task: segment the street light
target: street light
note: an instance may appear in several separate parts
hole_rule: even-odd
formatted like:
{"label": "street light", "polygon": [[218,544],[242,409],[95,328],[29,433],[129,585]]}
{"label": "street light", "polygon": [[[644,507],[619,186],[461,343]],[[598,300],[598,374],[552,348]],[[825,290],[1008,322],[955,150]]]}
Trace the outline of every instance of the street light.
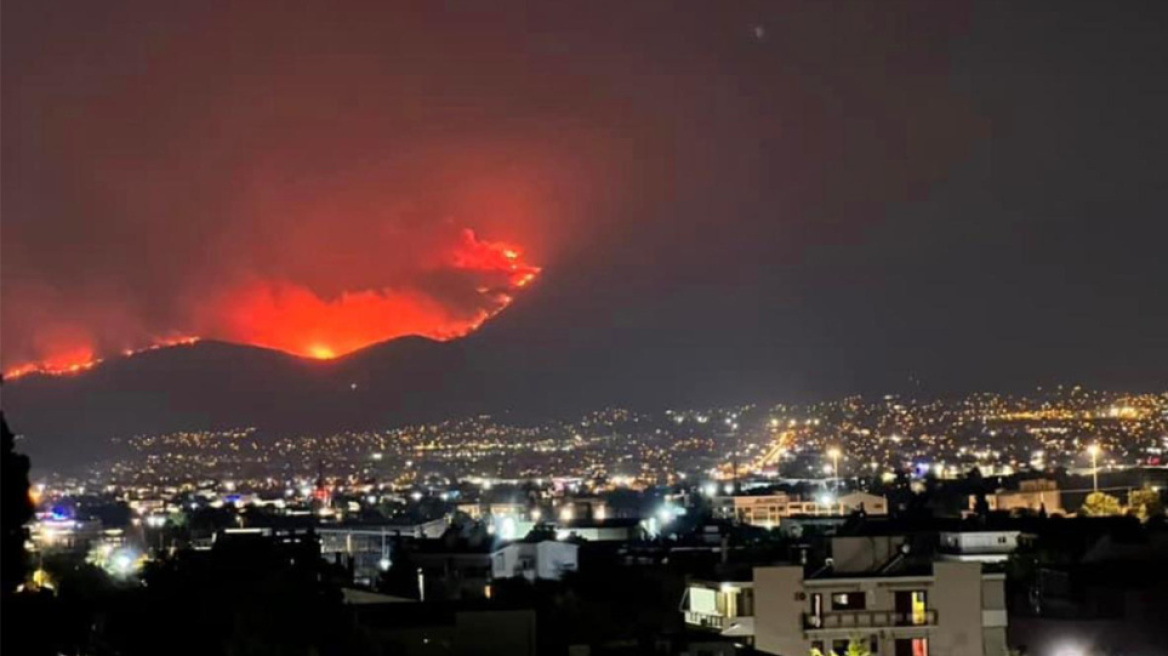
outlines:
{"label": "street light", "polygon": [[835,478],[835,489],[837,493],[839,492],[840,484],[839,459],[841,454],[840,450],[834,447],[828,450],[827,454],[833,461],[833,474]]}
{"label": "street light", "polygon": [[1088,447],[1088,453],[1090,454],[1092,461],[1093,489],[1096,494],[1098,491],[1098,469],[1097,458],[1100,452],[1100,448],[1097,444],[1093,444]]}

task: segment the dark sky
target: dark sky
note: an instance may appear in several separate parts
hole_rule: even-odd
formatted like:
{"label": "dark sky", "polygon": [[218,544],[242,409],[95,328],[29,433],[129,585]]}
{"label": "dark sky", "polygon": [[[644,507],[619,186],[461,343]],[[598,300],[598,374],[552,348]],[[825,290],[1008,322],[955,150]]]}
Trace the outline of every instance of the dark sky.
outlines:
{"label": "dark sky", "polygon": [[[364,300],[378,309],[338,313],[336,322],[370,321],[374,338],[463,327],[513,293],[518,299],[472,338],[505,357],[528,358],[580,374],[581,385],[665,397],[733,398],[905,388],[913,377],[928,389],[949,390],[1067,382],[1147,388],[1168,382],[1168,8],[1162,3],[657,3],[495,3],[93,2],[8,2],[3,20],[3,351],[5,367],[81,349],[101,355],[175,335],[201,335],[296,349],[321,337],[296,323],[296,344],[275,343],[298,293],[327,309]],[[511,289],[506,270],[457,266],[467,228],[484,244],[512,246],[544,271],[528,291]],[[258,327],[257,302],[270,310]]]}

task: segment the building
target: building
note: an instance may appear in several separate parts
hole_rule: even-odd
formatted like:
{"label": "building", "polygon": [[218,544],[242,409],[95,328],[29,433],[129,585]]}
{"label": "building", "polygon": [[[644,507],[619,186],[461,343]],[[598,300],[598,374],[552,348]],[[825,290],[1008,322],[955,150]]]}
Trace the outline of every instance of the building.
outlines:
{"label": "building", "polygon": [[1168,529],[1155,523],[1141,525],[1133,518],[1095,518],[1070,520],[1039,535],[1034,568],[1014,581],[1016,595],[1011,601],[1010,636],[1012,645],[1025,646],[1029,654],[1094,654],[1117,653],[1145,656],[1168,654],[1168,594]]}
{"label": "building", "polygon": [[910,551],[910,541],[902,536],[858,536],[832,539],[832,557],[814,571],[799,565],[754,567],[751,581],[697,582],[689,585],[681,606],[688,626],[751,642],[762,653],[802,656],[817,648],[825,654],[844,654],[851,639],[866,641],[873,654],[892,656],[1007,656],[1005,574],[984,571],[983,563],[924,559]]}
{"label": "building", "polygon": [[533,582],[537,580],[559,580],[564,573],[577,571],[579,545],[551,540],[544,540],[536,542],[518,541],[501,546],[492,555],[492,576],[495,580],[521,577]]}
{"label": "building", "polygon": [[114,537],[113,532],[119,537],[122,533],[121,529],[106,530],[99,519],[79,520],[66,517],[43,514],[29,524],[29,539],[37,550],[44,553],[63,552],[85,552],[94,544],[108,537]]}
{"label": "building", "polygon": [[448,544],[438,540],[415,544],[416,548],[410,551],[407,557],[410,565],[416,568],[418,577],[418,587],[421,599],[428,601],[443,601],[485,599],[491,595],[490,585],[492,568],[492,544],[484,542],[460,542]]}
{"label": "building", "polygon": [[860,511],[870,515],[886,515],[888,511],[887,500],[883,497],[858,491],[837,496],[826,493],[815,499],[802,499],[781,492],[763,495],[743,495],[716,497],[713,502],[716,513],[723,517],[735,519],[746,524],[766,528],[777,528],[784,519],[799,516],[846,516]]}
{"label": "building", "polygon": [[963,531],[943,532],[939,533],[939,557],[945,560],[991,563],[1004,563],[1018,547],[1021,530],[985,530],[983,531]]}
{"label": "building", "polygon": [[761,652],[779,654],[807,654],[812,649],[842,654],[853,637],[869,641],[871,652],[893,656],[1007,656],[1006,635],[1007,620],[1003,574],[984,573],[979,563],[934,562],[930,571],[917,573],[805,575],[802,566],[757,567],[754,576],[754,646]]}
{"label": "building", "polygon": [[531,510],[527,502],[476,502],[459,504],[457,510],[466,514],[478,522],[490,517],[500,518],[504,517],[527,518]]}
{"label": "building", "polygon": [[371,584],[381,572],[387,569],[392,561],[393,542],[395,538],[436,538],[441,536],[447,527],[444,519],[436,519],[428,522],[403,524],[396,523],[322,526],[316,529],[320,539],[322,557],[326,560],[352,567],[354,583]]}
{"label": "building", "polygon": [[749,581],[704,582],[696,581],[688,585],[682,605],[686,625],[714,631],[725,637],[732,638],[754,638],[754,605],[753,582]]}
{"label": "building", "polygon": [[580,539],[591,541],[617,541],[626,542],[641,538],[645,533],[645,529],[640,520],[636,519],[608,519],[606,520],[582,520],[560,521],[555,524],[555,535],[557,540]]}
{"label": "building", "polygon": [[[1066,514],[1062,502],[1062,496],[1056,481],[1045,479],[1037,479],[1020,482],[1019,490],[999,490],[985,497],[990,511],[1024,511],[1037,513],[1043,510],[1048,514]],[[972,495],[969,499],[969,507],[972,512],[976,510],[976,497]]]}

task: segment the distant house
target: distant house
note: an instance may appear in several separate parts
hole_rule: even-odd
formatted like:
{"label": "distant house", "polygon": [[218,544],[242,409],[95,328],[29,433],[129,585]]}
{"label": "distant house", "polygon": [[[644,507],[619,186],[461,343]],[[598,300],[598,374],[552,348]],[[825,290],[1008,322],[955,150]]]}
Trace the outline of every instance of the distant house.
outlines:
{"label": "distant house", "polygon": [[716,513],[724,517],[736,519],[745,524],[766,528],[778,528],[784,519],[799,516],[843,516],[862,511],[869,515],[886,515],[888,511],[887,501],[884,497],[863,492],[855,491],[835,497],[827,494],[815,499],[805,499],[780,492],[763,495],[739,495],[715,498],[714,503]]}
{"label": "distant house", "polygon": [[965,531],[943,532],[939,536],[939,551],[941,559],[989,563],[997,563],[1006,562],[1011,554],[1017,549],[1021,530],[984,530],[982,531]]}
{"label": "distant house", "polygon": [[622,519],[561,521],[555,523],[555,533],[557,540],[563,540],[576,538],[591,541],[631,541],[639,538],[644,534],[644,530],[639,519]]}
{"label": "distant house", "polygon": [[[1045,479],[1037,479],[1020,482],[1019,490],[999,490],[985,497],[990,511],[1027,511],[1036,513],[1043,509],[1049,514],[1065,514],[1061,494],[1056,481]],[[969,510],[976,510],[977,496],[969,496]]]}
{"label": "distant house", "polygon": [[565,572],[575,572],[578,566],[578,545],[554,540],[543,540],[537,542],[517,541],[502,546],[492,553],[492,575],[494,579],[524,578],[529,581],[542,580],[559,580]]}
{"label": "distant house", "polygon": [[440,537],[446,529],[446,521],[442,518],[420,523],[405,523],[395,522],[347,524],[317,527],[316,531],[320,538],[322,556],[326,561],[352,565],[354,580],[359,583],[370,584],[385,569],[391,557],[392,543],[395,538],[406,537],[419,539]]}

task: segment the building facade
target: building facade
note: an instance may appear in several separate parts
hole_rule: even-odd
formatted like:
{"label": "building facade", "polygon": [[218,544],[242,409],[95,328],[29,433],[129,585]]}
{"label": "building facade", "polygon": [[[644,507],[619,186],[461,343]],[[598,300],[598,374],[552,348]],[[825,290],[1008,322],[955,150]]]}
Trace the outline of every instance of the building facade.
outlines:
{"label": "building facade", "polygon": [[[1065,514],[1061,492],[1055,480],[1037,479],[1021,482],[1018,490],[999,490],[995,493],[986,496],[987,504],[990,511],[1023,511],[1037,513],[1042,510],[1051,515],[1058,514]],[[970,496],[969,505],[971,511],[976,510],[976,496]]]}
{"label": "building facade", "polygon": [[824,655],[844,654],[851,640],[862,640],[874,655],[899,656],[1007,656],[1006,630],[1007,620],[1003,574],[983,572],[981,563],[934,562],[929,573],[878,575],[833,572],[826,576],[807,576],[802,566],[755,567],[752,582],[703,582],[690,584],[682,605],[687,625],[751,642],[759,652],[784,656],[803,656],[818,648]]}
{"label": "building facade", "polygon": [[749,525],[767,528],[778,528],[784,519],[797,516],[844,516],[861,511],[869,515],[886,515],[888,511],[887,501],[884,497],[857,491],[837,496],[826,493],[815,499],[804,499],[783,493],[760,495],[742,495],[719,497],[713,501],[716,512],[723,517],[736,520]]}
{"label": "building facade", "polygon": [[1007,656],[1004,575],[984,573],[979,563],[935,562],[930,574],[891,576],[830,576],[819,578],[805,577],[803,568],[788,566],[756,568],[754,575],[754,645],[760,652],[785,655],[808,654],[813,649],[842,655],[851,639],[865,640],[873,653],[891,656]]}
{"label": "building facade", "polygon": [[521,577],[533,582],[538,579],[543,580],[559,580],[565,573],[576,571],[578,566],[578,545],[548,539],[538,542],[512,542],[501,547],[492,554],[492,575],[494,579],[504,579]]}

